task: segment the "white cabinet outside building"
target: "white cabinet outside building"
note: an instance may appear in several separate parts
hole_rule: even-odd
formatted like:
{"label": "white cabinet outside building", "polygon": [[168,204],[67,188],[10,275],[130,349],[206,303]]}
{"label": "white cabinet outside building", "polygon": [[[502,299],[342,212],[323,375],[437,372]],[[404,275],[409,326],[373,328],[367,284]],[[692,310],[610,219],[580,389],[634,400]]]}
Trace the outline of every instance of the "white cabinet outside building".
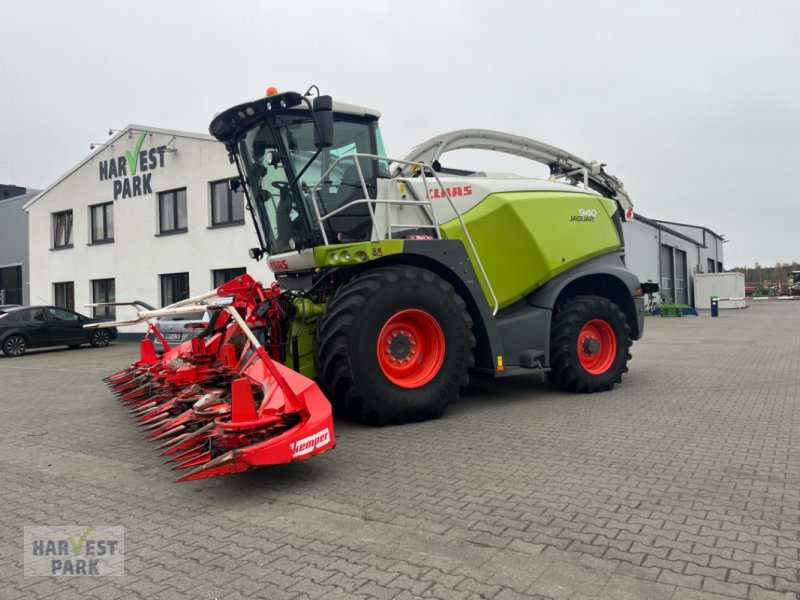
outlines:
{"label": "white cabinet outside building", "polygon": [[736,272],[700,274],[695,275],[695,307],[699,309],[711,309],[711,295],[719,298],[719,309],[733,308],[738,309],[748,307],[745,298],[745,283],[744,274]]}

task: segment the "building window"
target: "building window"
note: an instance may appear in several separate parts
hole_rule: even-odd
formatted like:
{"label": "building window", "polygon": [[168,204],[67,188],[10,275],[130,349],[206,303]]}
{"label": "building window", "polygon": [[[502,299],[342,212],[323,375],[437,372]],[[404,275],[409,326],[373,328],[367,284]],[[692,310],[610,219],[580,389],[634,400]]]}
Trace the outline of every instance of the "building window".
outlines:
{"label": "building window", "polygon": [[[93,302],[115,302],[115,279],[110,279],[92,280],[92,286]],[[107,306],[105,307],[94,307],[93,317],[99,319],[115,320],[115,306]]]}
{"label": "building window", "polygon": [[212,272],[212,278],[213,286],[215,289],[227,282],[241,275],[246,274],[246,267],[240,267],[238,268],[234,268],[214,270]]}
{"label": "building window", "polygon": [[113,203],[107,203],[96,205],[90,207],[91,227],[91,243],[99,243],[110,242],[114,240]]}
{"label": "building window", "polygon": [[714,260],[709,258],[708,260],[707,258],[707,265],[708,273],[714,273],[715,271],[715,262]]}
{"label": "building window", "polygon": [[53,284],[54,288],[54,305],[70,310],[74,310],[74,282],[70,281],[68,282],[58,282]]}
{"label": "building window", "polygon": [[717,261],[717,271],[715,272],[721,273],[725,270],[723,268],[723,264],[721,261]]}
{"label": "building window", "polygon": [[72,210],[68,210],[52,214],[53,232],[53,249],[72,247],[72,231],[73,215]]}
{"label": "building window", "polygon": [[230,180],[225,180],[211,183],[211,204],[212,226],[219,226],[244,223],[244,194],[241,187],[235,192],[230,189]]}
{"label": "building window", "polygon": [[161,303],[162,307],[170,305],[182,300],[189,298],[189,273],[174,273],[170,274],[164,274],[160,275],[161,293]]}
{"label": "building window", "polygon": [[187,232],[187,213],[186,188],[182,189],[159,193],[159,233],[164,234]]}

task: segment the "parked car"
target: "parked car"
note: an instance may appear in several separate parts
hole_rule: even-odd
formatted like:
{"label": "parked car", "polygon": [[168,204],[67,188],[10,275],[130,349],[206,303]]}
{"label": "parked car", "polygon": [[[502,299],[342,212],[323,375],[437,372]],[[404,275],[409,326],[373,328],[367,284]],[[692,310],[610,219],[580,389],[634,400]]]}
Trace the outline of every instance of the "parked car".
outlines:
{"label": "parked car", "polygon": [[[207,310],[184,314],[161,317],[156,320],[156,327],[170,346],[174,347],[196,336],[206,328],[211,318],[211,312]],[[157,336],[153,336],[154,347],[157,353],[161,354],[164,350],[163,344]],[[230,304],[231,299],[226,297],[213,300],[210,304],[224,306]]]}
{"label": "parked car", "polygon": [[[155,326],[170,346],[174,347],[195,336],[208,325],[209,315],[206,311],[197,311],[199,312],[176,315],[171,315],[158,318]],[[159,353],[163,353],[164,347],[160,339],[155,335],[153,339],[155,349]]]}
{"label": "parked car", "polygon": [[0,314],[7,312],[11,309],[20,307],[22,305],[14,304],[0,304]]}
{"label": "parked car", "polygon": [[70,310],[53,306],[33,306],[13,308],[0,315],[0,347],[7,356],[21,356],[30,348],[56,346],[65,346],[76,348],[83,344],[88,343],[95,347],[107,346],[117,335],[117,330],[114,326],[94,329],[85,329],[83,325],[102,321],[88,317]]}

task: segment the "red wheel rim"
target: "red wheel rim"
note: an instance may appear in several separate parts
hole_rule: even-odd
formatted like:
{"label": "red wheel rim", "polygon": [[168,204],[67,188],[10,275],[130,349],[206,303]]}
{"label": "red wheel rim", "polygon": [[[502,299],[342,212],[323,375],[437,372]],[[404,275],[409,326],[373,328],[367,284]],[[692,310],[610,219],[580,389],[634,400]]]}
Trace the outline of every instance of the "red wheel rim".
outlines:
{"label": "red wheel rim", "polygon": [[430,382],[440,370],[445,355],[445,342],[443,332],[437,321],[429,313],[416,309],[409,309],[398,312],[389,318],[380,331],[377,344],[377,353],[378,363],[384,375],[395,385],[405,388],[418,388]]}
{"label": "red wheel rim", "polygon": [[606,321],[599,319],[594,319],[584,325],[579,334],[577,343],[578,357],[583,368],[590,374],[597,375],[605,373],[612,365],[616,356],[617,344],[613,329]]}

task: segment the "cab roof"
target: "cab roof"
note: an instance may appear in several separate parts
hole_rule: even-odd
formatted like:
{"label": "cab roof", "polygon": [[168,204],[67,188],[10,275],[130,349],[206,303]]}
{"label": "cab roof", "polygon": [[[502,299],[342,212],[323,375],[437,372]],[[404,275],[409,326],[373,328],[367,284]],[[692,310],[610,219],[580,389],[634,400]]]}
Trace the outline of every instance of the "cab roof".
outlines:
{"label": "cab roof", "polygon": [[[296,111],[309,112],[312,98],[295,92],[286,92],[261,98],[232,107],[215,116],[209,127],[210,133],[221,142],[228,144],[239,137],[256,123],[268,116],[279,114],[289,114]],[[368,108],[346,103],[333,101],[333,113],[350,115],[369,118],[377,120],[380,116],[380,112]]]}

